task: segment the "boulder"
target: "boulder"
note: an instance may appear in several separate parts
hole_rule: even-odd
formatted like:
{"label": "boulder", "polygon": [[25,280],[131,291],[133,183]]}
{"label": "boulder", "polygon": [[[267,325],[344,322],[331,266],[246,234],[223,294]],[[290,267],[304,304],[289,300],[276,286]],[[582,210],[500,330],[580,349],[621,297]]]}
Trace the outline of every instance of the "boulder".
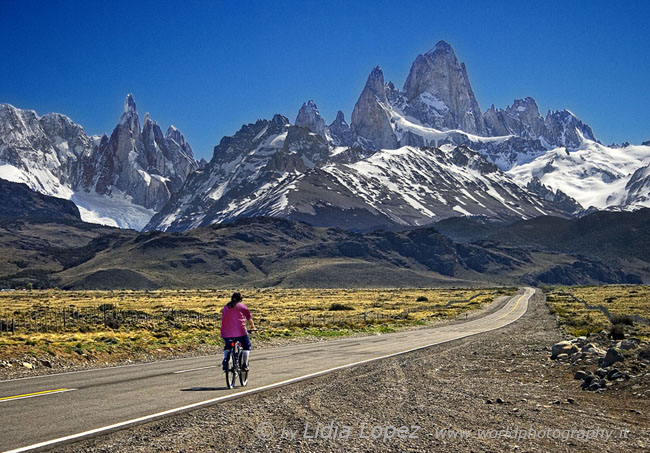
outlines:
{"label": "boulder", "polygon": [[590,386],[594,381],[598,383],[600,379],[596,376],[592,374],[588,374],[584,379],[584,380],[581,386],[584,389],[588,389]]}
{"label": "boulder", "polygon": [[578,347],[574,344],[569,341],[562,341],[552,346],[551,353],[551,358],[556,359],[560,354],[564,354],[568,356],[578,351]]}
{"label": "boulder", "polygon": [[585,358],[587,353],[577,352],[570,356],[571,361],[573,362],[577,362]]}
{"label": "boulder", "polygon": [[615,363],[624,361],[624,357],[619,349],[613,348],[609,348],[606,353],[605,357],[599,361],[599,366],[603,368],[607,368]]}
{"label": "boulder", "polygon": [[616,369],[612,369],[607,372],[606,379],[610,381],[614,381],[620,379],[629,379],[629,375]]}
{"label": "boulder", "polygon": [[594,374],[600,378],[604,378],[608,373],[608,371],[602,368],[600,368],[596,370]]}
{"label": "boulder", "polygon": [[606,352],[606,351],[598,347],[592,343],[587,343],[582,347],[581,351],[588,354],[591,354],[601,356],[599,357],[605,356]]}
{"label": "boulder", "polygon": [[627,350],[636,349],[639,345],[640,341],[638,339],[630,338],[628,339],[623,340],[617,345],[620,349]]}
{"label": "boulder", "polygon": [[574,377],[575,380],[583,380],[587,377],[587,373],[585,371],[581,370],[575,372]]}
{"label": "boulder", "polygon": [[650,347],[646,347],[646,348],[641,349],[638,354],[638,358],[639,360],[643,360],[650,361]]}
{"label": "boulder", "polygon": [[602,388],[600,380],[596,379],[597,380],[592,381],[588,387],[587,386],[587,390],[591,391],[595,391],[600,389],[601,388]]}
{"label": "boulder", "polygon": [[606,381],[603,379],[601,379],[594,375],[590,375],[582,384],[582,388],[591,391],[596,391],[606,387]]}

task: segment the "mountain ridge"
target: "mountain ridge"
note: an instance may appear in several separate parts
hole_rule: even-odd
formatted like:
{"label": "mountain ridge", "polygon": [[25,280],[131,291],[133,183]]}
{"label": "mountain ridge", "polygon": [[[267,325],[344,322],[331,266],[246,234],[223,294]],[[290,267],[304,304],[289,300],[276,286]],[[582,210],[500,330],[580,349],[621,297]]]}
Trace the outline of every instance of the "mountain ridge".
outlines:
{"label": "mountain ridge", "polygon": [[363,231],[423,226],[454,215],[485,216],[506,221],[512,216],[530,218],[539,215],[579,216],[591,209],[633,210],[650,205],[650,162],[650,145],[607,147],[598,142],[591,128],[568,110],[549,111],[543,118],[533,97],[518,99],[504,109],[492,107],[482,112],[470,84],[468,71],[447,42],[441,40],[430,50],[416,57],[401,90],[386,82],[379,66],[371,70],[348,123],[340,110],[328,126],[313,99],[302,104],[293,125],[283,114],[245,125],[231,137],[223,137],[214,150],[211,162],[197,162],[185,137],[171,125],[165,133],[147,113],[141,125],[133,96],[126,97],[124,111],[110,136],[88,137],[80,126],[55,113],[40,118],[33,112],[20,114],[38,126],[34,134],[18,133],[12,120],[18,110],[5,105],[0,111],[0,177],[26,182],[38,191],[74,200],[86,220],[146,230],[160,229],[178,231],[249,216],[282,216],[323,226],[334,226]]}
{"label": "mountain ridge", "polygon": [[[8,261],[0,267],[0,281],[6,287],[23,287],[31,282],[34,287],[59,287],[68,289],[175,288],[256,287],[304,287],[469,286],[533,284],[639,283],[650,279],[646,258],[628,265],[625,253],[601,259],[596,256],[510,245],[492,240],[473,243],[457,243],[431,227],[395,232],[378,231],[362,234],[335,228],[315,227],[306,223],[272,217],[256,217],[174,233],[156,231],[139,233],[76,222],[32,221],[18,219],[0,222],[0,246]],[[630,229],[623,232],[624,241],[635,243],[640,231]],[[572,225],[578,221],[557,219]],[[609,213],[618,217],[626,213]]]}
{"label": "mountain ridge", "polygon": [[51,113],[39,117],[34,111],[18,109],[8,104],[0,104],[0,178],[23,183],[44,194],[72,200],[79,208],[84,219],[129,228],[141,229],[155,212],[161,208],[174,191],[178,190],[189,173],[199,166],[194,159],[191,148],[180,131],[171,127],[164,136],[158,125],[147,114],[142,129],[133,96],[129,94],[125,99],[124,111],[110,136],[88,136],[82,127],[61,114]]}

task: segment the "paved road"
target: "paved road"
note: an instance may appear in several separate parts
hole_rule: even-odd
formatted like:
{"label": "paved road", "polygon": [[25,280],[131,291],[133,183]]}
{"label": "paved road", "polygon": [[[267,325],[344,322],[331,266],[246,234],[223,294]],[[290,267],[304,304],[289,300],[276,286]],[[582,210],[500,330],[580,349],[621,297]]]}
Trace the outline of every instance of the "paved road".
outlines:
{"label": "paved road", "polygon": [[236,397],[244,392],[261,391],[335,369],[477,334],[502,327],[515,321],[525,313],[529,299],[536,290],[525,288],[511,298],[498,310],[466,322],[432,328],[374,336],[353,338],[254,351],[251,357],[251,377],[248,387],[226,390],[223,374],[218,367],[220,359],[213,356],[183,359],[5,381],[0,381],[0,451],[16,449],[21,452],[32,448],[49,446],[155,418]]}

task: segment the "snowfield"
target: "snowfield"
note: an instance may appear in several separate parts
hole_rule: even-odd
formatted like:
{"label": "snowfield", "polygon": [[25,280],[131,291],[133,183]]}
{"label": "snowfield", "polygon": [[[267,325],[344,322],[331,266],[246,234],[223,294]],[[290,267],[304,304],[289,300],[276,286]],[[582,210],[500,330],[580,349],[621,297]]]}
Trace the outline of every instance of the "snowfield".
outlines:
{"label": "snowfield", "polygon": [[111,196],[103,196],[96,193],[75,192],[69,187],[60,183],[58,179],[46,170],[33,169],[28,172],[9,164],[0,162],[0,178],[10,181],[25,184],[33,190],[48,195],[73,201],[79,209],[83,221],[122,228],[141,230],[156,212],[133,203],[132,198],[116,190]]}
{"label": "snowfield", "polygon": [[[650,164],[650,146],[636,146],[632,145],[620,148],[611,148],[585,138],[580,148],[574,151],[568,151],[564,148],[555,148],[527,163],[512,168],[507,172],[522,185],[527,184],[533,177],[537,177],[543,184],[555,190],[559,189],[577,201],[586,209],[590,207],[601,209],[623,208],[630,203],[627,200],[628,191],[626,187],[635,171]],[[639,203],[632,203],[632,207],[650,207],[650,202],[646,200]]]}
{"label": "snowfield", "polygon": [[141,231],[155,213],[155,211],[133,203],[131,197],[115,190],[111,196],[105,196],[95,193],[77,192],[70,198],[78,207],[83,221],[116,227]]}

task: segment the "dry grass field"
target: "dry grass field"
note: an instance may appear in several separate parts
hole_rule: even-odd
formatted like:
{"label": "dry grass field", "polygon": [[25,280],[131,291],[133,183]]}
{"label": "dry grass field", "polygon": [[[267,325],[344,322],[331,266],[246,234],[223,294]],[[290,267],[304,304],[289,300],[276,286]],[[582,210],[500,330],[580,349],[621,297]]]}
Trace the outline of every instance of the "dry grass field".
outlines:
{"label": "dry grass field", "polygon": [[[100,291],[83,291],[35,290],[0,293],[0,323],[6,332],[0,333],[0,361],[30,355],[85,360],[114,361],[145,354],[165,354],[192,350],[199,345],[219,345],[219,313],[232,292],[220,290]],[[349,290],[327,289],[251,289],[242,293],[259,329],[256,341],[273,341],[278,338],[311,337],[332,337],[358,333],[388,332],[411,325],[421,325],[456,316],[484,306],[499,296],[514,293],[515,289],[385,289]]]}
{"label": "dry grass field", "polygon": [[[634,315],[650,320],[650,285],[608,285],[606,286],[560,287],[547,291],[547,301],[551,311],[555,314],[567,333],[574,336],[579,336],[611,329],[614,324],[624,325],[627,332],[646,341],[650,340],[650,326],[641,319],[634,319]],[[582,301],[593,307],[601,306],[609,312],[611,319],[601,310],[595,308],[589,309]]]}

